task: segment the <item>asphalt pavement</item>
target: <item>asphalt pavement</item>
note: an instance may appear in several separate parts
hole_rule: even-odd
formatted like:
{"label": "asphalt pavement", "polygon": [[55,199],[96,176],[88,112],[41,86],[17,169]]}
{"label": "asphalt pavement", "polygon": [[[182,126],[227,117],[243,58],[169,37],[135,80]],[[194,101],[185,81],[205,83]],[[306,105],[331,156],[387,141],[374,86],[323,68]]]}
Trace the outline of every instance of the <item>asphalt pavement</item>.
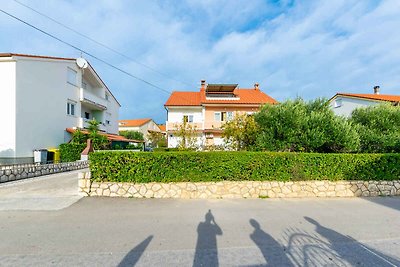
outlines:
{"label": "asphalt pavement", "polygon": [[68,207],[56,210],[16,210],[0,211],[0,266],[400,266],[400,198],[394,197],[376,198],[292,199],[181,200],[169,199],[83,198]]}

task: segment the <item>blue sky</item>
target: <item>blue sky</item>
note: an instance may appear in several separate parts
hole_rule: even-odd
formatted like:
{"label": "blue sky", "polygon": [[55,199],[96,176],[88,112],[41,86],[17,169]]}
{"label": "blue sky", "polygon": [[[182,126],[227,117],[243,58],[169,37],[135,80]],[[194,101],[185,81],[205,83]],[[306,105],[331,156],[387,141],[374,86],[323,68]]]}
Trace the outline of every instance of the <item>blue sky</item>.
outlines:
{"label": "blue sky", "polygon": [[[205,79],[210,83],[238,83],[241,88],[248,88],[258,81],[262,90],[279,101],[301,97],[308,99],[319,97],[329,98],[337,92],[372,93],[373,85],[381,85],[381,94],[400,94],[400,0],[376,1],[360,1],[344,0],[318,1],[198,0],[184,1],[177,0],[155,1],[101,0],[97,1],[59,0],[36,1],[18,0],[100,42],[156,70],[155,72],[116,54],[67,30],[11,0],[2,0],[1,8],[125,70],[168,91],[178,90],[197,91],[200,85],[200,79]],[[158,123],[165,122],[166,112],[163,105],[170,95],[117,71],[85,55],[121,103],[120,118],[127,119],[151,117]],[[80,57],[79,52],[28,27],[0,13],[0,52],[9,52],[71,57]]]}

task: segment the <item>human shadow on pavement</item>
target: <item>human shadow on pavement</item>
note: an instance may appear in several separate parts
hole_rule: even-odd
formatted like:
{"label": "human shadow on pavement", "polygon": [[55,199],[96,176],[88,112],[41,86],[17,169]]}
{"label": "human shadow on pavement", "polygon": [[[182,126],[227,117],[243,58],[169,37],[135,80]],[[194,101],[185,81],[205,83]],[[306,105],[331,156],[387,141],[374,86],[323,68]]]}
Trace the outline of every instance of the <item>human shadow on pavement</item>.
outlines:
{"label": "human shadow on pavement", "polygon": [[195,253],[193,264],[194,267],[203,266],[208,266],[210,267],[215,266],[219,266],[218,257],[217,239],[217,235],[223,235],[221,228],[217,224],[210,209],[205,216],[205,221],[198,224],[197,231],[198,235]]}
{"label": "human shadow on pavement", "polygon": [[151,241],[153,239],[153,235],[151,235],[148,237],[143,241],[131,250],[123,259],[118,265],[118,267],[124,267],[131,266],[135,266]]}
{"label": "human shadow on pavement", "polygon": [[254,228],[253,232],[250,236],[251,240],[256,244],[261,251],[263,256],[268,264],[262,266],[294,266],[287,255],[286,248],[283,246],[270,235],[261,229],[260,224],[254,219],[250,219],[250,223]]}
{"label": "human shadow on pavement", "polygon": [[386,196],[382,197],[369,197],[361,198],[367,201],[373,202],[373,203],[388,207],[396,210],[400,211],[400,197],[398,196]]}
{"label": "human shadow on pavement", "polygon": [[329,242],[325,243],[328,249],[334,253],[338,258],[347,262],[352,266],[400,266],[400,261],[390,256],[386,255],[359,242],[355,239],[349,236],[346,236],[334,230],[321,225],[317,221],[313,219],[308,217],[303,218],[312,224],[316,227],[315,231],[321,236],[325,238]]}

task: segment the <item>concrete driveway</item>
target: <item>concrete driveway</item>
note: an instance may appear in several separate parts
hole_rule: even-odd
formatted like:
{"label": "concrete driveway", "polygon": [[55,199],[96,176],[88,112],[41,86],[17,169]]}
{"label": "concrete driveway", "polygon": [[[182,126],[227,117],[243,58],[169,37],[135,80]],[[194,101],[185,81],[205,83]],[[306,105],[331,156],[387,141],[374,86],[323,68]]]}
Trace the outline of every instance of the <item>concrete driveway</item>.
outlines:
{"label": "concrete driveway", "polygon": [[49,175],[0,184],[0,211],[15,210],[59,210],[68,207],[83,197],[78,194],[78,173],[83,170],[80,170]]}
{"label": "concrete driveway", "polygon": [[84,198],[67,208],[56,211],[0,211],[0,266],[286,266],[390,266],[400,266],[400,198],[390,197],[375,198],[321,199],[244,199],[227,200],[131,199],[107,198],[93,198]]}

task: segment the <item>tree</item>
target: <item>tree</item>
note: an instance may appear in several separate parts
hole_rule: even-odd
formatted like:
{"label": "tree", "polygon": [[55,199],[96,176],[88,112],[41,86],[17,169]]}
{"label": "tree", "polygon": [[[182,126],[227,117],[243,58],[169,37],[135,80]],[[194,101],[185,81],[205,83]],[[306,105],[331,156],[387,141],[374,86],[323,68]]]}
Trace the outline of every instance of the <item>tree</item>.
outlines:
{"label": "tree", "polygon": [[179,142],[178,148],[181,150],[192,149],[197,149],[197,127],[183,119],[182,123],[178,124],[175,124],[174,126],[176,130],[174,134],[180,139]]}
{"label": "tree", "polygon": [[118,133],[122,136],[123,136],[128,139],[135,140],[143,141],[144,139],[143,133],[138,131],[131,131],[125,130],[127,131],[121,131]]}
{"label": "tree", "polygon": [[359,136],[352,122],[348,121],[344,118],[335,116],[325,99],[317,99],[313,101],[306,102],[299,98],[293,101],[288,101],[275,105],[265,105],[255,116],[255,120],[260,127],[260,131],[256,139],[257,148],[261,150],[276,151],[318,152],[349,152],[356,151],[359,147]]}
{"label": "tree", "polygon": [[89,126],[88,129],[89,135],[88,133],[88,138],[91,139],[92,143],[94,149],[98,150],[100,149],[104,149],[108,148],[110,144],[107,137],[104,135],[99,134],[99,127],[100,122],[96,121],[94,118],[88,122]]}
{"label": "tree", "polygon": [[222,126],[223,130],[223,136],[226,143],[231,145],[233,149],[240,150],[247,150],[251,149],[255,145],[258,132],[258,127],[253,115],[243,114],[236,113],[234,119],[227,122]]}
{"label": "tree", "polygon": [[86,144],[87,139],[88,139],[87,135],[83,133],[80,129],[78,129],[72,134],[72,138],[71,143],[78,144]]}
{"label": "tree", "polygon": [[357,130],[360,136],[360,143],[361,141],[360,150],[361,152],[376,153],[400,153],[400,106],[393,106],[389,104],[383,104],[376,106],[372,106],[365,108],[360,108],[353,111],[350,120],[358,126]]}
{"label": "tree", "polygon": [[148,138],[150,142],[153,147],[166,147],[167,145],[166,138],[164,134],[160,132],[154,131],[149,131]]}

